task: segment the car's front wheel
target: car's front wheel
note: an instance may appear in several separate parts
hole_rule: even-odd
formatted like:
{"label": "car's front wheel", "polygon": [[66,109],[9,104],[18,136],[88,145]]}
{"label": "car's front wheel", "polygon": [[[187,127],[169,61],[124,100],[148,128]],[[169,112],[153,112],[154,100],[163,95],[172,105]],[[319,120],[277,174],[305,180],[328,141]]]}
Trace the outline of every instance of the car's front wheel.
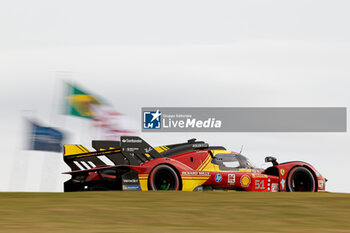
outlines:
{"label": "car's front wheel", "polygon": [[156,167],[155,167],[150,176],[149,181],[150,190],[179,190],[180,188],[180,181],[178,175],[174,169],[173,168],[169,166],[164,164],[165,165],[160,165]]}
{"label": "car's front wheel", "polygon": [[293,192],[314,192],[316,187],[315,180],[313,175],[310,170],[304,167],[295,167],[290,171],[288,176],[287,187],[288,191]]}

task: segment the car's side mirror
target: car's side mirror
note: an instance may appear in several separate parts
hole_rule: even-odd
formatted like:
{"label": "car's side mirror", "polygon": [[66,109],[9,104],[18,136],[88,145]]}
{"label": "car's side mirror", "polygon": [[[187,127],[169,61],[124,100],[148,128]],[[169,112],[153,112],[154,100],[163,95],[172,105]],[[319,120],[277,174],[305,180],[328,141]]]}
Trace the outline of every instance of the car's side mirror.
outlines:
{"label": "car's side mirror", "polygon": [[276,158],[271,156],[267,156],[266,158],[265,156],[265,162],[273,162],[271,163],[275,166],[276,165],[278,165],[277,159]]}

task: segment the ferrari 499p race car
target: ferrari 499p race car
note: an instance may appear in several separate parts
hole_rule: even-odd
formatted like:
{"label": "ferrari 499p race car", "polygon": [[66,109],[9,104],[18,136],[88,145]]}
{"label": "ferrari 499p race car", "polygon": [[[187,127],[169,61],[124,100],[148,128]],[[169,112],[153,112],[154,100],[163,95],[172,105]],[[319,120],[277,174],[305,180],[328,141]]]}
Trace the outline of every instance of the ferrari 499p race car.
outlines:
{"label": "ferrari 499p race car", "polygon": [[278,164],[274,157],[266,157],[265,162],[272,162],[272,166],[265,169],[254,168],[247,158],[241,154],[227,150],[223,147],[217,146],[210,146],[204,142],[191,139],[184,143],[161,146],[153,148],[141,138],[132,136],[123,136],[120,141],[92,141],[92,147],[97,151],[91,152],[81,145],[64,145],[64,160],[72,171],[63,173],[72,175],[70,179],[64,183],[64,191],[105,190],[175,190],[190,191],[213,190],[233,190],[267,192],[287,191],[292,192],[302,191],[307,192],[324,192],[326,179],[310,164],[299,161],[287,162]]}

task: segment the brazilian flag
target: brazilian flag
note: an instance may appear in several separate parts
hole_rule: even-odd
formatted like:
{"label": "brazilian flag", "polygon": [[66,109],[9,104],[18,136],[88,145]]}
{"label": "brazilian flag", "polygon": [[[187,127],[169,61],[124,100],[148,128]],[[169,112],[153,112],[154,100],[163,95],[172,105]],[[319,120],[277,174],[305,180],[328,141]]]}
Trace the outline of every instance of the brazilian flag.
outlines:
{"label": "brazilian flag", "polygon": [[67,83],[66,82],[67,90],[65,105],[65,114],[80,117],[91,119],[93,118],[96,113],[94,109],[94,106],[99,105],[103,105],[102,101],[101,101],[95,96],[91,94],[90,94],[74,85]]}

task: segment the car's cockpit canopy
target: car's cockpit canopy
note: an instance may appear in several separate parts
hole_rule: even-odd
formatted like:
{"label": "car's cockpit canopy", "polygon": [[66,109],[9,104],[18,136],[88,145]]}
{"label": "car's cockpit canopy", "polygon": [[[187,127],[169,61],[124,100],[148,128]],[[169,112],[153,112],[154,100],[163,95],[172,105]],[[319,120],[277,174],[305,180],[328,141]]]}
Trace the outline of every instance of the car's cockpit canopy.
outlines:
{"label": "car's cockpit canopy", "polygon": [[253,169],[254,167],[249,160],[249,159],[242,155],[237,153],[221,154],[219,153],[214,156],[211,163],[219,165],[219,169],[222,170],[238,170],[241,168],[249,169]]}

